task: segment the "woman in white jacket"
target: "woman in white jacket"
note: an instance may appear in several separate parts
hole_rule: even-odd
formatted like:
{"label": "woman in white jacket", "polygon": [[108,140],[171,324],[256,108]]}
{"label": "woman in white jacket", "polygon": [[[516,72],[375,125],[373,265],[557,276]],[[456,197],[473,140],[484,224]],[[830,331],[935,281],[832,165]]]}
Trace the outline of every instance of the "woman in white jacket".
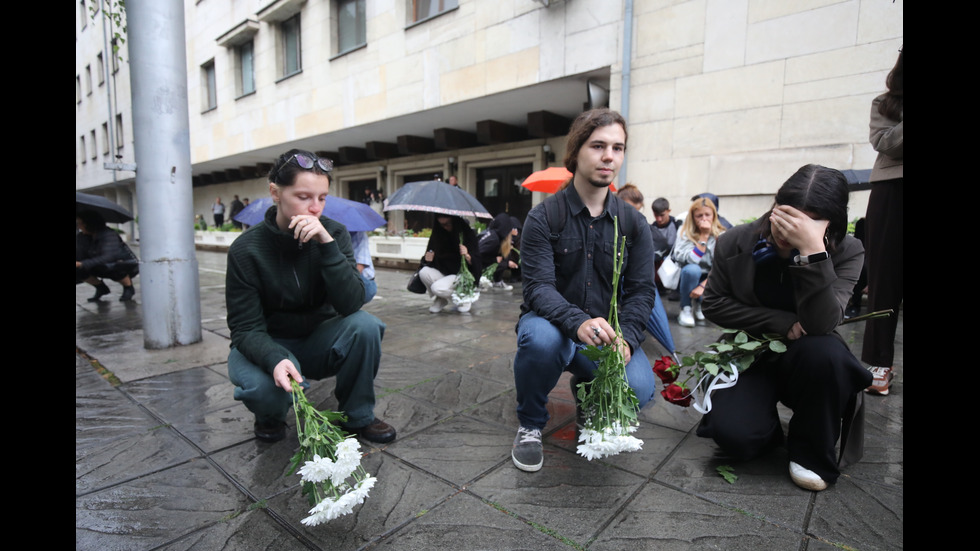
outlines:
{"label": "woman in white jacket", "polygon": [[678,286],[681,310],[678,319],[679,325],[694,328],[696,321],[705,320],[701,310],[701,302],[711,265],[717,236],[725,231],[721,224],[714,204],[711,200],[700,198],[693,202],[689,209],[682,228],[677,237],[672,253],[672,259],[681,268],[681,272]]}

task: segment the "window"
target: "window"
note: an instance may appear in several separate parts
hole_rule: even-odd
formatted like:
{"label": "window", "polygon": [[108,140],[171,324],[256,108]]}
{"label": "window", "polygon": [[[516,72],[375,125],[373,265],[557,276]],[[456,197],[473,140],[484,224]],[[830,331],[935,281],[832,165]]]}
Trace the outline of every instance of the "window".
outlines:
{"label": "window", "polygon": [[100,51],[97,55],[97,66],[96,73],[99,87],[105,83],[105,75],[104,66],[103,55]]}
{"label": "window", "polygon": [[82,100],[82,92],[81,77],[78,75],[76,75],[76,104],[80,104]]}
{"label": "window", "polygon": [[346,52],[366,44],[366,27],[365,0],[339,0],[337,4],[337,28],[336,32],[337,38],[337,54]]}
{"label": "window", "polygon": [[104,122],[102,125],[102,144],[103,142],[102,153],[104,155],[108,155],[110,151],[108,123]]}
{"label": "window", "polygon": [[85,135],[81,135],[79,141],[79,149],[81,160],[83,165],[87,163],[87,153],[85,139]]}
{"label": "window", "polygon": [[203,94],[202,99],[202,103],[205,107],[204,111],[214,110],[217,106],[216,93],[216,80],[214,60],[213,59],[202,65],[202,88]]}
{"label": "window", "polygon": [[235,48],[237,71],[237,81],[236,85],[238,97],[255,92],[254,73],[254,41],[249,41]]}
{"label": "window", "polygon": [[421,21],[435,16],[447,11],[458,7],[458,0],[412,0],[413,20],[415,22]]}
{"label": "window", "polygon": [[286,77],[300,72],[302,68],[301,59],[300,15],[297,14],[285,20],[279,25],[280,35],[281,69],[281,76]]}
{"label": "window", "polygon": [[117,149],[122,149],[124,143],[123,122],[123,118],[121,113],[116,115],[116,145]]}
{"label": "window", "polygon": [[91,95],[92,91],[92,77],[91,66],[87,65],[85,69],[86,95]]}
{"label": "window", "polygon": [[[83,30],[87,27],[88,13],[86,8],[86,4],[85,0],[80,0],[79,5],[79,11],[81,27]],[[84,154],[83,156],[83,163],[84,161]]]}
{"label": "window", "polygon": [[96,132],[93,128],[90,133],[91,142],[90,144],[91,158],[94,162],[97,158],[97,149],[96,136]]}

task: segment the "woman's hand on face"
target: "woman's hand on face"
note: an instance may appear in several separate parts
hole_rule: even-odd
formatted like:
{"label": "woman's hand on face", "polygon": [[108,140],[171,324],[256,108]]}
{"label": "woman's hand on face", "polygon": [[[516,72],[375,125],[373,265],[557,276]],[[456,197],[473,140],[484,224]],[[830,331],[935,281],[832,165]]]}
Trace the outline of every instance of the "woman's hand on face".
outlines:
{"label": "woman's hand on face", "polygon": [[318,217],[310,215],[297,215],[292,217],[289,226],[294,232],[294,238],[301,243],[305,243],[314,240],[322,244],[332,242],[333,238],[321,224]]}
{"label": "woman's hand on face", "polygon": [[828,220],[816,220],[811,218],[803,212],[793,207],[785,205],[778,205],[772,211],[770,221],[775,233],[799,251],[802,256],[818,253],[826,250],[824,239],[829,222]]}
{"label": "woman's hand on face", "polygon": [[292,386],[289,378],[297,381],[299,383],[303,383],[303,378],[294,365],[289,359],[284,359],[277,364],[273,371],[273,376],[276,386],[282,388],[288,392],[292,392]]}

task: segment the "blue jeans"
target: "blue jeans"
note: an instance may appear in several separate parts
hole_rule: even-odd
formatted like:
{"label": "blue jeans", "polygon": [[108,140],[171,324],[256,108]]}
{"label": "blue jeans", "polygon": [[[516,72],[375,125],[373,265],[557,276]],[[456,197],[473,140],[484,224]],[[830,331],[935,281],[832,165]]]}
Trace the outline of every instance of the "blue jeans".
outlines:
{"label": "blue jeans", "polygon": [[681,271],[678,287],[680,298],[680,305],[682,308],[686,306],[692,306],[692,301],[690,294],[699,283],[707,279],[707,273],[702,274],[702,270],[700,266],[696,264],[685,264]]}
{"label": "blue jeans", "polygon": [[365,293],[365,304],[371,301],[375,296],[377,292],[377,284],[375,280],[366,278],[362,275],[362,280],[364,281]]}
{"label": "blue jeans", "polygon": [[[378,318],[364,311],[358,311],[348,316],[339,316],[323,322],[307,338],[273,339],[289,351],[289,358],[305,379],[319,380],[328,377],[336,377],[335,395],[339,405],[338,410],[346,414],[348,418],[344,425],[353,428],[364,427],[373,421],[375,404],[374,381],[380,364],[381,346],[385,325]],[[276,386],[270,372],[250,361],[236,349],[232,347],[228,360],[228,371],[231,382],[235,385],[234,398],[243,402],[246,407],[255,414],[257,421],[265,423],[285,420],[292,403],[291,394]]]}
{"label": "blue jeans", "polygon": [[[586,346],[563,335],[556,325],[530,311],[520,318],[518,325],[518,349],[515,355],[514,370],[518,406],[516,411],[522,427],[543,429],[549,420],[546,405],[550,391],[554,388],[563,372],[568,371],[576,376],[590,381],[597,364],[578,352]],[[634,391],[641,408],[651,401],[656,391],[656,380],[650,363],[642,349],[638,348],[632,354],[630,362],[626,366],[627,382]]]}

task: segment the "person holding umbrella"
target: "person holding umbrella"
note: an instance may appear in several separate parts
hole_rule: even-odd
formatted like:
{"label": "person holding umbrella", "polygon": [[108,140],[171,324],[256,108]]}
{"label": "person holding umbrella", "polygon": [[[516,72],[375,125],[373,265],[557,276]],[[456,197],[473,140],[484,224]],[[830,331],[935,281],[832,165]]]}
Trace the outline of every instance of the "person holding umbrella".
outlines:
{"label": "person holding umbrella", "polygon": [[269,173],[269,190],[275,204],[266,211],[263,220],[237,238],[229,249],[226,277],[227,322],[231,333],[231,350],[228,361],[229,378],[235,386],[234,397],[255,414],[254,434],[262,441],[275,442],[285,437],[285,420],[291,404],[292,380],[308,387],[306,380],[336,377],[335,395],[341,412],[347,415],[342,427],[370,442],[385,443],[395,440],[396,429],[374,416],[375,399],[374,380],[379,368],[384,324],[376,317],[360,309],[365,301],[364,283],[356,267],[350,236],[341,223],[321,215],[330,186],[331,161],[295,148],[278,157]]}
{"label": "person holding umbrella", "polygon": [[[455,289],[456,282],[461,269],[468,269],[473,278],[480,278],[482,267],[477,236],[467,222],[459,216],[443,214],[437,214],[419,275],[433,301],[428,311],[435,313],[442,311],[449,303]],[[465,302],[457,305],[457,311],[464,313],[470,311],[472,302]]]}
{"label": "person holding umbrella", "polygon": [[135,255],[121,239],[117,233],[108,227],[102,215],[92,210],[82,210],[76,214],[76,285],[85,282],[95,287],[95,293],[87,302],[97,302],[111,291],[102,279],[110,279],[123,285],[123,292],[119,299],[120,303],[132,300],[135,294],[132,280],[139,272],[139,262]]}

